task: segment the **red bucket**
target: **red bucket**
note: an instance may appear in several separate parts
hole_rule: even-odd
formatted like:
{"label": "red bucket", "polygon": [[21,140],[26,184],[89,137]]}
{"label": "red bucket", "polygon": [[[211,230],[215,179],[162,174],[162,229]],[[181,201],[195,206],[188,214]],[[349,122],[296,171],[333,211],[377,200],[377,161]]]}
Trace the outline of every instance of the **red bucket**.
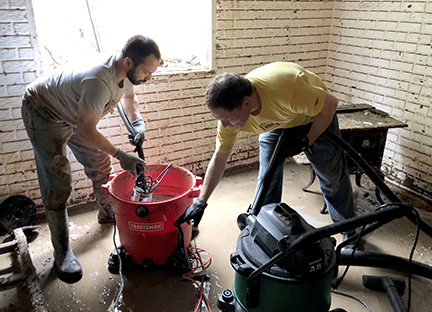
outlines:
{"label": "red bucket", "polygon": [[[153,202],[138,202],[130,200],[135,182],[134,177],[126,171],[111,176],[109,182],[102,186],[103,190],[111,195],[121,244],[130,255],[134,262],[145,266],[165,264],[169,255],[173,253],[177,246],[178,238],[177,228],[172,224],[178,219],[193,202],[193,198],[199,197],[202,178],[194,176],[189,170],[172,165],[159,185],[153,193]],[[145,174],[155,180],[167,165],[145,165]],[[189,246],[192,234],[192,225],[185,222],[182,226],[185,248]]]}

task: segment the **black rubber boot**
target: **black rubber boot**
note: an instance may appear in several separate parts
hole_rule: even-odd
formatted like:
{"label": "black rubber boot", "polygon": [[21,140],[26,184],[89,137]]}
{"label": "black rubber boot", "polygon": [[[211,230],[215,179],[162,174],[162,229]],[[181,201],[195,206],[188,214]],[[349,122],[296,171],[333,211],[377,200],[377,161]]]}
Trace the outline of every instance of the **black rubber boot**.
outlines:
{"label": "black rubber boot", "polygon": [[80,280],[83,274],[82,268],[72,251],[69,240],[69,231],[67,211],[65,209],[60,211],[46,210],[47,219],[51,234],[51,239],[54,249],[54,255],[55,261],[54,263],[57,269],[59,279],[67,283],[74,283]]}

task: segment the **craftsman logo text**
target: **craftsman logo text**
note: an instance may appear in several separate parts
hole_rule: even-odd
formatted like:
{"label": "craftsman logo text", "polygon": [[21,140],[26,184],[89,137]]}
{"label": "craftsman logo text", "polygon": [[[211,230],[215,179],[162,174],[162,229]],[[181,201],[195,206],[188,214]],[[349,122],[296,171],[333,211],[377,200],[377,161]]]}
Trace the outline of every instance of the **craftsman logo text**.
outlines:
{"label": "craftsman logo text", "polygon": [[138,223],[129,221],[129,229],[134,231],[145,232],[152,232],[161,231],[164,229],[163,222],[151,223]]}

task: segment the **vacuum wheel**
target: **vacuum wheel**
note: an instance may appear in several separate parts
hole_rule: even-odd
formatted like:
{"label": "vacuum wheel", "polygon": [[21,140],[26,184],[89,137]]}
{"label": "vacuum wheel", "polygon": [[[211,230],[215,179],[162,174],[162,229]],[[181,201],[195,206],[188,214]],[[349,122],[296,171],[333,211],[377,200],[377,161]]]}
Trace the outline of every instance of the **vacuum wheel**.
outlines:
{"label": "vacuum wheel", "polygon": [[187,252],[183,247],[179,245],[172,254],[168,256],[166,264],[176,272],[182,274],[187,273],[190,269],[190,265],[189,258]]}
{"label": "vacuum wheel", "polygon": [[154,267],[154,261],[151,259],[144,259],[142,263],[142,266],[147,269],[149,269],[153,267]]}
{"label": "vacuum wheel", "polygon": [[108,269],[110,273],[114,274],[118,274],[120,269],[120,259],[122,262],[122,267],[124,268],[127,263],[131,261],[131,257],[123,246],[118,246],[116,250],[115,248],[112,253],[110,255],[108,261]]}

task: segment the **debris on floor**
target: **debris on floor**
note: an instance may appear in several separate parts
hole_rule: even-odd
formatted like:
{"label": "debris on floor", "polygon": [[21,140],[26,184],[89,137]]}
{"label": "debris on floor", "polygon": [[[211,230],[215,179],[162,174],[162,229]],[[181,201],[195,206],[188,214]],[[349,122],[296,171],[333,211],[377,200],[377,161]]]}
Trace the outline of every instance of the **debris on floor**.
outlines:
{"label": "debris on floor", "polygon": [[[120,280],[118,274],[111,273],[108,269],[108,260],[114,246],[113,239],[119,242],[118,234],[114,238],[114,229],[112,225],[102,225],[97,222],[97,206],[92,203],[69,208],[69,215],[71,224],[70,231],[73,238],[71,245],[75,254],[83,267],[84,274],[82,280],[74,284],[67,284],[57,279],[53,264],[53,254],[48,227],[41,218],[37,234],[29,243],[29,251],[45,300],[45,306],[48,312],[69,311],[106,311],[120,290]],[[230,264],[230,256],[236,249],[236,242],[240,231],[237,225],[237,216],[246,211],[253,202],[258,168],[252,167],[241,171],[228,172],[221,181],[208,203],[203,219],[200,224],[200,233],[190,245],[205,249],[211,256],[212,262],[206,273],[205,293],[208,298],[212,311],[218,311],[216,304],[219,296],[225,289],[232,289],[235,272]],[[183,279],[181,275],[162,265],[149,270],[139,265],[128,265],[124,272],[124,287],[122,299],[125,305],[134,312],[152,312],[193,311],[200,295],[199,289],[193,282]],[[282,201],[300,213],[308,223],[316,227],[320,227],[331,223],[330,216],[319,213],[323,200],[316,181],[310,188],[311,192],[304,192],[300,189],[310,180],[310,172],[308,167],[289,162],[285,166],[284,186]],[[376,251],[408,258],[415,238],[416,229],[405,217],[389,223],[365,237],[364,248],[370,251]],[[362,275],[401,277],[407,281],[407,274],[388,269],[352,266],[337,291],[356,297],[367,303],[372,311],[393,311],[386,294],[367,289],[362,283]],[[414,275],[412,279],[412,311],[421,312],[429,312],[432,301],[432,280]],[[353,185],[357,203],[357,214],[367,213],[378,206],[374,188],[367,183],[366,177],[362,177],[362,188]],[[21,289],[0,293],[0,311],[31,311],[32,307],[23,300],[25,292]],[[432,261],[432,239],[421,232],[416,250],[413,256],[415,260],[430,265]],[[348,311],[366,311],[362,305],[354,300],[341,295],[333,294],[331,309],[342,308]],[[428,223],[432,224],[432,213],[421,209],[420,214]],[[0,264],[12,261],[1,254]],[[407,303],[407,290],[401,299]],[[341,241],[341,235],[334,235],[337,240]],[[201,311],[207,312],[204,306]]]}

